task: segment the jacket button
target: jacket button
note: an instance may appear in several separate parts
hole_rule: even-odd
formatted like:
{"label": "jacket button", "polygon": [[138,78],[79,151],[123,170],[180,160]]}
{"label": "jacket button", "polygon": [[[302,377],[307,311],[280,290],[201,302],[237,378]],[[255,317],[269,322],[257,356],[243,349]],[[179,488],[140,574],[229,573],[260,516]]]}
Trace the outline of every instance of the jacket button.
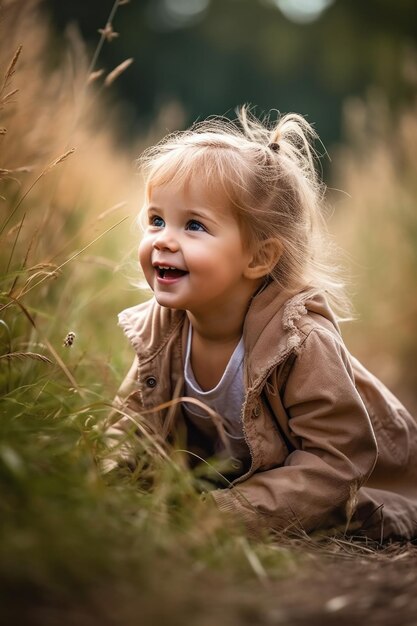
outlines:
{"label": "jacket button", "polygon": [[258,402],[254,408],[252,415],[253,420],[254,419],[257,419],[260,415],[260,406]]}
{"label": "jacket button", "polygon": [[150,388],[154,388],[157,384],[157,380],[154,376],[150,376],[145,379],[145,384]]}

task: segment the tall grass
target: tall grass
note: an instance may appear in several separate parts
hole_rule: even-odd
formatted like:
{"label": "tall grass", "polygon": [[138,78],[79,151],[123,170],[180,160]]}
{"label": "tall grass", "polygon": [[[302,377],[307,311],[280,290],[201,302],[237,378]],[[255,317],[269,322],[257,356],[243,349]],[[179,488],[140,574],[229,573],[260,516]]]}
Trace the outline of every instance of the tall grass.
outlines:
{"label": "tall grass", "polygon": [[[119,306],[128,300],[122,288],[115,290],[111,280],[135,243],[130,222],[115,226],[123,217],[134,214],[133,156],[118,149],[112,128],[118,110],[109,106],[94,85],[85,93],[88,74],[87,55],[75,32],[70,32],[65,49],[55,53],[54,64],[49,61],[53,47],[46,20],[39,15],[39,2],[15,1],[3,7],[1,52],[6,84],[2,93],[1,177],[2,217],[0,225],[2,240],[1,254],[3,274],[3,307],[17,311],[5,295],[16,298],[35,312],[38,331],[47,333],[50,343],[60,348],[67,331],[76,330],[77,338],[74,350],[65,352],[65,358],[77,359],[76,368],[82,367],[83,354],[89,352],[92,357],[98,348],[91,340],[98,318],[102,327],[100,352],[110,350],[114,336],[114,316]],[[11,75],[7,77],[7,69],[16,51],[20,51]],[[114,309],[101,315],[103,305],[113,299]],[[110,237],[102,235],[111,227],[115,228]],[[102,360],[101,369],[107,369],[106,359]],[[123,286],[123,279],[119,272],[118,279]],[[99,237],[98,244],[89,245]],[[85,246],[91,246],[76,256]]]}
{"label": "tall grass", "polygon": [[345,132],[346,142],[335,155],[334,164],[335,187],[344,191],[345,195],[337,194],[333,226],[337,239],[348,254],[352,283],[352,293],[358,320],[344,329],[348,342],[354,353],[396,393],[417,415],[417,301],[415,293],[417,281],[417,178],[415,172],[417,157],[417,100],[412,101],[394,114],[383,94],[371,91],[365,101],[351,100],[345,106]]}

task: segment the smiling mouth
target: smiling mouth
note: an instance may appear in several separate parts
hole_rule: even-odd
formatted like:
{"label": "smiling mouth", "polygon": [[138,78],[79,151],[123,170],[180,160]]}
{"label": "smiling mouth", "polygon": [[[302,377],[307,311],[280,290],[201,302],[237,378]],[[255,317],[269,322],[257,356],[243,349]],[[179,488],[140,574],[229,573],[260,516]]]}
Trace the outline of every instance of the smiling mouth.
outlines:
{"label": "smiling mouth", "polygon": [[162,279],[174,279],[179,278],[186,275],[189,272],[173,267],[162,266],[156,265],[155,268],[158,277]]}

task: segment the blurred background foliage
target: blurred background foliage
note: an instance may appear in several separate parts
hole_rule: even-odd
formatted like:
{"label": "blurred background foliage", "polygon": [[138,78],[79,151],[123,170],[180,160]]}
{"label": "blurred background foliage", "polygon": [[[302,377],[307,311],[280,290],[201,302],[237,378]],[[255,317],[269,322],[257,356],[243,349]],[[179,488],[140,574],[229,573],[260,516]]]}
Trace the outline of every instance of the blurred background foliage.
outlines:
{"label": "blurred background foliage", "polygon": [[[234,115],[236,105],[248,102],[257,106],[259,112],[278,109],[282,112],[297,111],[313,122],[326,146],[340,140],[342,133],[342,109],[345,98],[365,95],[371,85],[383,92],[394,109],[414,95],[414,87],[409,81],[417,40],[417,10],[414,0],[369,0],[365,2],[358,0],[131,0],[129,7],[117,14],[113,28],[121,34],[104,50],[99,64],[108,70],[126,57],[134,57],[134,63],[118,84],[120,96],[126,101],[124,130],[128,136],[135,136],[135,130],[141,133],[168,109],[176,113],[175,119],[166,121],[170,130],[214,114]],[[87,42],[93,46],[97,40],[97,23],[105,24],[112,2],[73,0],[69,2],[47,0],[46,4],[58,32],[64,32],[68,24],[76,23]]]}

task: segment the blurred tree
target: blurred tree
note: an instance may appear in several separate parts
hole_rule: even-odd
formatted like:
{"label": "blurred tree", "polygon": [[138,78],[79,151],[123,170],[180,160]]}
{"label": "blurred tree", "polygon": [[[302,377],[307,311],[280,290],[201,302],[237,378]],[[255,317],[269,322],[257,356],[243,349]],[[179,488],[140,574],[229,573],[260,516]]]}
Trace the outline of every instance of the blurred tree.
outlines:
{"label": "blurred tree", "polygon": [[[314,123],[326,145],[340,138],[342,104],[348,95],[363,95],[371,84],[385,92],[393,106],[409,97],[410,86],[403,76],[407,56],[417,43],[416,3],[412,0],[369,0],[365,3],[360,0],[320,0],[324,10],[313,20],[301,22],[290,21],[279,8],[285,6],[312,7],[318,0],[220,0],[132,0],[127,4],[119,7],[113,26],[121,35],[102,50],[100,65],[110,70],[127,57],[135,57],[135,62],[117,83],[120,95],[128,102],[124,121],[128,137],[147,130],[153,119],[171,103],[178,103],[184,111],[184,124],[212,114],[232,115],[236,106],[245,102],[256,104],[258,113],[276,108],[283,112],[296,111],[306,115]],[[114,0],[73,0],[70,4],[56,0],[46,0],[45,4],[59,33],[72,21],[76,21],[89,45],[94,46],[98,39],[97,29],[105,24]]]}

